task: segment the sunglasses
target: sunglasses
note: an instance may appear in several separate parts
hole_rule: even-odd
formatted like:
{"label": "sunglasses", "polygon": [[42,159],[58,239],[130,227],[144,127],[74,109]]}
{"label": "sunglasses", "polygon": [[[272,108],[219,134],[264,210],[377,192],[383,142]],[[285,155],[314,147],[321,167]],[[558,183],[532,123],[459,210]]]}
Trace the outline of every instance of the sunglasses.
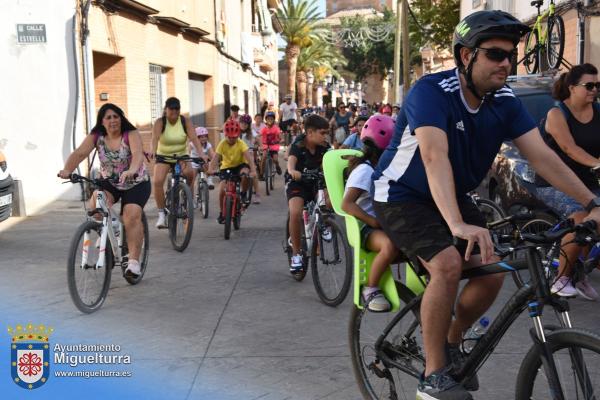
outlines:
{"label": "sunglasses", "polygon": [[477,50],[483,50],[485,54],[486,58],[487,58],[491,61],[496,62],[503,62],[507,57],[510,62],[518,55],[518,49],[516,48],[509,51],[504,50],[499,48],[479,48],[478,46]]}
{"label": "sunglasses", "polygon": [[600,91],[600,82],[589,82],[585,83],[578,84],[575,86],[584,86],[587,91],[591,91],[595,89],[594,88],[599,91]]}

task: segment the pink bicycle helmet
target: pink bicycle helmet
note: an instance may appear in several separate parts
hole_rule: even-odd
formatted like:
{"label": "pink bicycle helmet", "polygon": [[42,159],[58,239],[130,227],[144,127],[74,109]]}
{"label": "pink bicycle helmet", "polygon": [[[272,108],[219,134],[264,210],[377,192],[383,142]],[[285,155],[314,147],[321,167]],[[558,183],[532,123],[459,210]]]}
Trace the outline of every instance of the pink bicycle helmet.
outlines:
{"label": "pink bicycle helmet", "polygon": [[198,137],[203,136],[208,136],[209,132],[208,131],[205,127],[197,127],[195,130],[195,132]]}
{"label": "pink bicycle helmet", "polygon": [[386,115],[373,115],[366,122],[361,132],[360,138],[363,142],[367,139],[371,140],[375,146],[381,150],[384,150],[388,145],[393,137],[395,124],[392,118]]}

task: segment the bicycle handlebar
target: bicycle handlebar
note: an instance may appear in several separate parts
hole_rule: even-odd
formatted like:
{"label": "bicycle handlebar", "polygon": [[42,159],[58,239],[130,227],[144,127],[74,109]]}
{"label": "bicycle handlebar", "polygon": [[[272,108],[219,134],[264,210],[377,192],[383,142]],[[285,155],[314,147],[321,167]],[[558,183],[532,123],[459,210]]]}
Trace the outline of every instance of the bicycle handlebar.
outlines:
{"label": "bicycle handlebar", "polygon": [[579,244],[588,244],[600,241],[600,237],[596,231],[597,225],[596,221],[591,220],[578,224],[565,227],[554,232],[550,231],[547,231],[536,234],[532,233],[520,233],[523,240],[531,242],[535,244],[551,244],[560,240],[568,234],[575,233],[575,237],[574,241]]}
{"label": "bicycle handlebar", "polygon": [[[108,178],[103,178],[91,179],[84,176],[77,174],[73,173],[69,175],[68,181],[64,182],[65,183],[69,182],[72,183],[79,183],[86,182],[91,184],[99,188],[101,187],[102,182],[108,182],[112,184],[119,183],[119,179],[115,179],[114,177]],[[139,176],[136,172],[133,177],[134,180]]]}

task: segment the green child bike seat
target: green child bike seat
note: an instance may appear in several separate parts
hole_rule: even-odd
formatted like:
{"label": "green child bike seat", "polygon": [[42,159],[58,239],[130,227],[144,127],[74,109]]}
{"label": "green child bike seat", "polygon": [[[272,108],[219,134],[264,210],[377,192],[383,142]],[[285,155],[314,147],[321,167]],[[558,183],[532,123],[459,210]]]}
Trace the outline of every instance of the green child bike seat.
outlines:
{"label": "green child bike seat", "polygon": [[[361,247],[360,230],[363,224],[360,220],[344,212],[341,207],[344,194],[345,185],[344,172],[348,165],[348,158],[352,156],[361,156],[361,151],[351,149],[329,150],[323,158],[323,169],[329,198],[335,213],[345,218],[345,222],[348,242],[353,249],[354,265],[354,303],[358,308],[362,308],[360,297],[361,286],[366,285],[373,260],[376,254]],[[391,270],[389,267],[382,276],[379,286],[390,303],[393,311],[399,310],[400,301]],[[406,270],[407,285],[416,295],[423,291],[422,281],[416,275],[411,267],[407,265]]]}

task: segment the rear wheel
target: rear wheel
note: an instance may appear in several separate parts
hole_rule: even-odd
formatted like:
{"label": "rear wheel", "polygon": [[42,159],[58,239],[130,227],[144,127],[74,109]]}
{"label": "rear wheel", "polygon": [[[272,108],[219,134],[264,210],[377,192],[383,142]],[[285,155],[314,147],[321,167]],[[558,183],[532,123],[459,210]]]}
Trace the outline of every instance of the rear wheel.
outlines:
{"label": "rear wheel", "polygon": [[[139,276],[135,277],[135,278],[129,275],[124,275],[125,280],[132,285],[139,283],[142,279],[147,267],[149,255],[149,232],[148,225],[145,213],[142,212],[143,238],[139,259],[141,272]],[[127,254],[128,252],[126,237],[126,232],[124,228],[123,247],[123,255]],[[125,270],[124,266],[122,266],[123,274],[124,274]]]}
{"label": "rear wheel", "polygon": [[[420,324],[420,298],[415,298],[414,294],[400,282],[395,282],[401,302],[407,305],[397,313],[376,313],[368,311],[366,307],[360,309],[355,306],[352,307],[349,328],[349,341],[354,375],[364,399],[379,400],[397,398],[396,391],[404,393],[415,393],[420,375],[424,370],[425,362],[424,349]],[[385,328],[389,329],[384,336]],[[381,344],[377,345],[379,339]]]}
{"label": "rear wheel", "polygon": [[311,265],[313,282],[317,293],[319,297],[326,305],[334,307],[342,303],[347,295],[352,281],[353,261],[352,253],[349,245],[339,225],[331,218],[327,218],[322,221],[321,227],[317,227],[313,235],[313,240],[311,256]]}
{"label": "rear wheel", "polygon": [[[111,274],[114,263],[112,251],[108,238],[105,251],[101,252],[100,243],[100,237],[103,225],[94,221],[85,221],[77,230],[74,235],[70,246],[67,267],[67,275],[69,292],[74,304],[81,312],[90,313],[98,310],[105,300],[110,286]],[[104,267],[96,267],[99,257],[105,257]]]}
{"label": "rear wheel", "polygon": [[232,218],[233,206],[233,200],[231,196],[227,195],[225,199],[225,204],[224,213],[225,211],[224,220],[224,237],[227,241],[230,238]]}
{"label": "rear wheel", "polygon": [[[600,363],[600,337],[592,333],[577,329],[561,329],[547,334],[546,339],[556,366],[557,377],[562,389],[562,396],[555,394],[557,398],[562,398],[566,400],[574,399],[596,399],[600,390],[600,371],[597,367]],[[543,399],[554,397],[549,386],[546,369],[543,364],[539,348],[534,346],[529,351],[521,364],[516,383],[516,400]]]}
{"label": "rear wheel", "polygon": [[539,63],[539,54],[538,41],[539,43],[538,33],[536,29],[534,29],[526,34],[525,39],[525,55],[523,59],[523,64],[528,74],[534,74],[538,71]]}
{"label": "rear wheel", "polygon": [[173,192],[173,197],[169,217],[169,234],[172,245],[174,249],[180,252],[184,251],[187,247],[191,238],[193,228],[194,212],[193,199],[191,191],[188,185],[184,182],[178,183]]}
{"label": "rear wheel", "polygon": [[233,221],[233,225],[235,230],[239,230],[241,225],[242,209],[242,203],[240,198],[238,197],[235,202],[235,206],[233,208],[234,212]]}
{"label": "rear wheel", "polygon": [[546,54],[549,69],[555,69],[559,68],[562,62],[565,42],[565,29],[563,20],[560,15],[554,15],[553,17],[548,19],[547,33]]}
{"label": "rear wheel", "polygon": [[204,219],[208,218],[209,212],[209,190],[207,182],[199,177],[197,181],[197,193],[196,198],[197,204],[201,214]]}

